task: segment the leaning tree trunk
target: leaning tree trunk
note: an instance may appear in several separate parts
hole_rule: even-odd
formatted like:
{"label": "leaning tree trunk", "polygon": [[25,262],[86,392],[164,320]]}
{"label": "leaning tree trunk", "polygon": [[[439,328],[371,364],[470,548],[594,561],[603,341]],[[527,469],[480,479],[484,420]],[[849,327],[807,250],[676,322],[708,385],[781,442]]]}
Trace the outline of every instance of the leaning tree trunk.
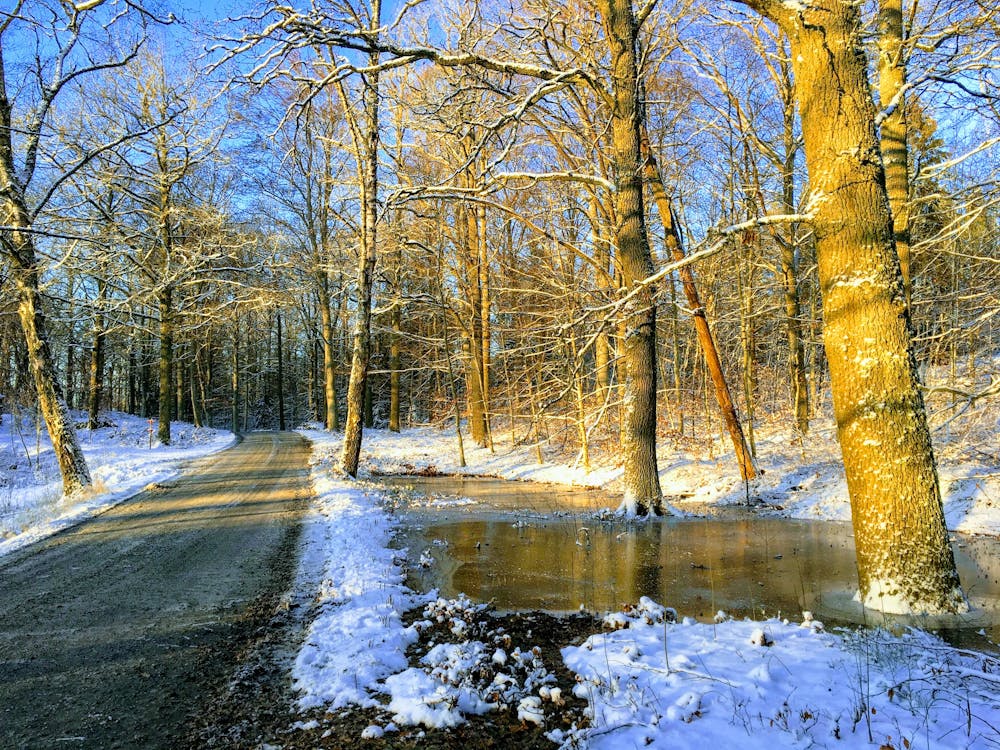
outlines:
{"label": "leaning tree trunk", "polygon": [[[757,472],[726,381],[719,353],[707,317],[705,307],[701,303],[691,266],[685,264],[678,272],[693,319],[698,341],[714,386],[716,400],[733,445],[741,476],[744,481],[756,478]],[[649,146],[648,139],[644,128],[643,147],[645,158],[645,173],[658,208],[665,235],[665,243],[673,261],[678,262],[683,261],[685,257],[680,235],[674,217],[671,202],[666,192],[656,160]]]}
{"label": "leaning tree trunk", "polygon": [[[369,55],[373,70],[365,75],[363,99],[364,103],[365,131],[362,135],[363,143],[358,144],[357,155],[361,162],[362,199],[361,234],[361,246],[359,254],[357,304],[353,341],[352,363],[347,396],[347,413],[341,461],[342,469],[352,477],[357,476],[363,429],[364,403],[371,348],[371,313],[372,291],[377,255],[376,239],[379,143],[379,95],[378,52]],[[372,29],[377,29],[380,22],[380,0],[372,2]]]}
{"label": "leaning tree trunk", "polygon": [[861,597],[865,606],[889,612],[957,612],[967,609],[948,540],[930,436],[913,349],[912,337],[875,126],[876,114],[869,85],[857,6],[837,0],[816,0],[791,12],[786,4],[769,0],[745,0],[776,23],[789,35],[811,188],[819,279],[823,296],[824,336],[839,439],[851,502]]}
{"label": "leaning tree trunk", "polygon": [[[11,251],[11,273],[18,299],[18,313],[25,339],[29,365],[36,389],[39,404],[61,472],[64,494],[70,495],[91,484],[91,477],[56,377],[56,369],[49,345],[46,319],[38,286],[38,273],[33,243],[26,231],[6,230],[5,244]],[[30,226],[17,220],[22,217],[26,219],[28,215],[7,199],[3,207],[7,216],[6,223],[21,227]]]}
{"label": "leaning tree trunk", "polygon": [[656,454],[656,312],[653,285],[638,283],[653,274],[653,264],[646,229],[642,179],[641,128],[637,47],[638,28],[630,0],[599,0],[598,7],[602,16],[610,49],[612,96],[611,126],[616,215],[615,239],[627,300],[623,310],[625,334],[622,339],[622,360],[624,372],[624,404],[622,445],[624,497],[621,508],[628,513],[663,513],[662,493],[659,481]]}
{"label": "leaning tree trunk", "polygon": [[25,339],[28,359],[40,407],[61,472],[64,493],[69,495],[91,484],[91,477],[57,380],[56,369],[48,339],[47,321],[39,288],[39,272],[34,244],[30,233],[31,219],[16,177],[11,138],[11,109],[4,84],[2,62],[0,56],[0,223],[9,227],[0,233],[0,247],[10,261],[10,275],[13,281],[18,302],[18,313]]}

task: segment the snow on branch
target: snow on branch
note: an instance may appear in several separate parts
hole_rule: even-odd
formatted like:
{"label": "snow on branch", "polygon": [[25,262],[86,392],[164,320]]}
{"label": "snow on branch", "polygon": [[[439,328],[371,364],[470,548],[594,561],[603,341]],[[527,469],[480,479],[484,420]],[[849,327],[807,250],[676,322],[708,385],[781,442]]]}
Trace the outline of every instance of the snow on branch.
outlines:
{"label": "snow on branch", "polygon": [[499,183],[504,183],[512,181],[525,181],[532,185],[540,182],[553,181],[563,181],[576,182],[600,187],[610,192],[614,192],[614,185],[611,181],[596,175],[579,173],[569,170],[570,171],[550,172],[508,172],[492,175],[492,181]]}
{"label": "snow on branch", "polygon": [[765,216],[731,225],[721,229],[710,231],[709,238],[717,238],[712,244],[705,248],[694,252],[682,259],[668,264],[652,275],[635,283],[634,287],[626,294],[602,309],[620,308],[644,288],[661,280],[672,272],[712,256],[723,250],[730,236],[756,227],[784,223],[804,223],[812,220],[814,214],[782,214]]}

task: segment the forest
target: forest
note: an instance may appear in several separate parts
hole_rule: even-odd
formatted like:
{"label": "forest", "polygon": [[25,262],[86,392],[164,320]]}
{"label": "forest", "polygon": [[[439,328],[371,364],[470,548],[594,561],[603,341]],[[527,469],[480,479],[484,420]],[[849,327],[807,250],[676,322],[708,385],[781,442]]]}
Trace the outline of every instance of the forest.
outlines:
{"label": "forest", "polygon": [[491,446],[498,431],[535,451],[622,465],[622,509],[629,514],[665,513],[656,464],[658,446],[722,446],[749,491],[757,474],[757,434],[785,428],[803,443],[817,423],[835,422],[851,496],[863,596],[936,611],[963,607],[941,512],[930,430],[997,394],[1000,286],[1000,12],[990,0],[842,2],[838,0],[644,0],[480,0],[320,0],[295,8],[269,0],[254,7],[179,9],[158,2],[18,0],[0,16],[0,414],[31,415],[49,431],[68,495],[91,482],[75,431],[99,426],[109,409],[150,418],[161,444],[170,444],[172,419],[242,432],[317,423],[345,435],[340,469],[355,476],[365,429],[434,424],[456,431],[456,446]]}

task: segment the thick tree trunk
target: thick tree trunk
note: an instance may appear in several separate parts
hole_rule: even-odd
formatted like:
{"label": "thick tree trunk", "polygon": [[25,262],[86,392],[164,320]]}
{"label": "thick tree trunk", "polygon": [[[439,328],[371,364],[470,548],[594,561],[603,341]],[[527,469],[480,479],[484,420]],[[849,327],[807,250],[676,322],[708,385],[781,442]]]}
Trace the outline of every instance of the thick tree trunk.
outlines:
{"label": "thick tree trunk", "polygon": [[172,292],[169,287],[157,293],[159,317],[159,355],[158,362],[159,384],[159,411],[158,415],[159,423],[157,435],[158,440],[164,445],[169,445],[171,440],[170,423],[172,416],[172,410],[173,392],[171,387],[172,383],[173,347]]}
{"label": "thick tree trunk", "polygon": [[[481,229],[477,207],[471,206],[461,207],[463,219],[459,229],[460,242],[465,246],[462,258],[466,303],[469,315],[463,326],[466,334],[465,352],[466,356],[466,389],[469,429],[473,441],[481,447],[487,446],[487,416],[486,407],[484,347],[483,295],[480,244]],[[466,186],[471,189],[477,187],[472,176],[471,165],[464,176]],[[471,153],[473,146],[469,135],[468,142],[464,144],[467,156]]]}
{"label": "thick tree trunk", "polygon": [[[91,484],[91,477],[59,387],[55,366],[48,340],[47,322],[38,288],[38,273],[36,268],[33,243],[27,233],[8,230],[4,243],[11,251],[11,272],[18,298],[18,313],[25,339],[29,364],[36,390],[40,410],[46,425],[60,469],[64,494],[70,495]],[[19,212],[12,211],[9,200],[4,208],[16,219]],[[27,227],[27,224],[13,224]]]}
{"label": "thick tree trunk", "polygon": [[857,5],[836,0],[816,0],[791,12],[786,4],[764,0],[748,0],[747,4],[767,14],[789,35],[813,201],[818,270],[823,297],[824,336],[838,431],[852,507],[861,598],[865,606],[891,612],[956,612],[968,609],[959,582],[945,525],[931,441],[919,382],[899,262],[894,249],[892,219],[887,198]]}
{"label": "thick tree trunk", "polygon": [[885,173],[885,180],[892,217],[894,239],[902,273],[905,299],[909,307],[912,294],[909,217],[909,188],[907,128],[904,87],[906,83],[906,65],[902,0],[880,0],[878,22],[878,78],[880,106],[884,109],[892,105],[892,109],[882,122],[880,132],[880,146]]}
{"label": "thick tree trunk", "polygon": [[622,447],[624,496],[622,508],[627,513],[663,513],[656,454],[656,314],[654,290],[651,285],[636,286],[653,273],[653,264],[646,230],[642,178],[641,129],[642,114],[639,90],[637,47],[638,29],[631,0],[598,0],[598,7],[603,19],[611,54],[612,113],[611,120],[615,192],[615,239],[627,301],[623,310],[625,334],[622,339],[624,376],[624,403]]}
{"label": "thick tree trunk", "polygon": [[[686,264],[677,271],[692,314],[698,341],[713,383],[717,403],[731,440],[740,470],[741,478],[746,481],[757,476],[751,451],[748,446],[726,381],[719,353],[703,306],[700,299],[691,266]],[[666,246],[672,260],[676,262],[682,261],[685,255],[674,217],[671,202],[664,187],[658,166],[648,144],[648,138],[643,132],[643,148],[645,159],[644,171],[652,191],[664,229]]]}

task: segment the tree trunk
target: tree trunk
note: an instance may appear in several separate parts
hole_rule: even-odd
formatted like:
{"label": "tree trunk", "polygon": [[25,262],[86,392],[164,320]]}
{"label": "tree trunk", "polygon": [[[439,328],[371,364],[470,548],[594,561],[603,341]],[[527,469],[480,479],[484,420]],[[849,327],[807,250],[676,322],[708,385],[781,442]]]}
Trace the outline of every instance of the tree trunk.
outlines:
{"label": "tree trunk", "polygon": [[[487,429],[486,396],[484,388],[483,295],[480,244],[480,234],[482,229],[479,225],[477,207],[465,206],[459,209],[463,215],[459,230],[460,241],[464,247],[462,258],[466,303],[469,315],[463,326],[466,334],[466,387],[469,429],[473,441],[482,448],[487,446]],[[465,173],[465,185],[471,189],[477,187],[471,175],[472,169],[471,164]],[[465,146],[467,152],[472,153],[471,134]]]}
{"label": "tree trunk", "polygon": [[[370,335],[372,288],[377,257],[377,217],[379,138],[379,111],[380,101],[378,63],[378,52],[371,54],[369,62],[374,69],[365,75],[363,83],[364,123],[363,143],[358,143],[357,156],[361,163],[361,242],[357,286],[357,308],[354,328],[352,362],[347,398],[347,414],[341,462],[343,470],[352,477],[357,475],[361,447],[364,401],[369,365],[371,342]],[[381,0],[373,0],[371,26],[373,31],[379,28]]]}
{"label": "tree trunk", "polygon": [[324,426],[327,431],[334,431],[340,428],[337,407],[336,378],[335,364],[336,356],[333,319],[329,289],[329,279],[326,271],[319,271],[321,278],[318,279],[318,292],[321,320],[323,345],[324,399],[325,410],[324,415]]}
{"label": "tree trunk", "polygon": [[106,335],[103,307],[106,298],[107,282],[102,276],[97,278],[97,290],[96,311],[94,317],[92,343],[90,361],[88,405],[88,428],[92,430],[97,428],[104,381],[104,347]]}
{"label": "tree trunk", "polygon": [[478,233],[477,237],[480,298],[480,320],[481,366],[480,370],[486,444],[490,451],[494,450],[490,417],[491,341],[491,304],[489,246],[487,240],[486,211],[485,206],[480,205],[477,214]]}
{"label": "tree trunk", "polygon": [[894,238],[903,280],[905,301],[909,307],[912,294],[909,217],[909,188],[907,128],[904,87],[906,83],[906,59],[902,0],[880,0],[878,15],[878,81],[880,105],[883,110],[892,105],[892,109],[882,122],[880,130],[880,146],[885,174],[885,181],[891,212]]}
{"label": "tree trunk", "polygon": [[[8,230],[11,250],[11,271],[18,299],[18,313],[25,339],[29,364],[36,390],[40,410],[46,425],[60,469],[64,494],[68,496],[90,485],[92,480],[57,381],[55,364],[49,346],[47,324],[38,287],[38,275],[33,244],[26,232]],[[10,214],[11,204],[8,200],[5,208]],[[16,223],[15,226],[27,227],[27,224]]]}
{"label": "tree trunk", "polygon": [[885,185],[857,5],[839,0],[816,0],[793,13],[782,2],[749,0],[745,3],[766,14],[789,35],[813,201],[818,273],[823,297],[824,337],[838,432],[851,501],[861,598],[865,606],[890,612],[957,612],[966,610],[946,529],[931,442],[919,381],[899,261],[894,248],[892,219]]}
{"label": "tree trunk", "polygon": [[18,302],[18,314],[26,342],[26,350],[39,404],[60,469],[65,494],[70,495],[91,484],[91,477],[60,389],[48,338],[47,322],[39,289],[39,271],[35,248],[30,232],[31,222],[22,187],[17,180],[13,154],[11,108],[6,92],[2,56],[0,54],[0,223],[12,227],[2,231],[2,249],[10,261],[10,273]]}
{"label": "tree trunk", "polygon": [[[796,426],[801,435],[807,434],[809,427],[809,391],[806,376],[805,350],[802,333],[800,296],[798,290],[798,274],[796,254],[798,243],[797,224],[789,224],[784,240],[780,244],[780,263],[783,287],[788,357],[789,380]],[[794,91],[789,63],[781,59],[783,121],[782,205],[784,214],[795,213],[795,156],[798,149],[795,134]]]}
{"label": "tree trunk", "polygon": [[172,303],[172,293],[169,287],[157,294],[158,307],[160,322],[159,328],[160,340],[158,364],[159,380],[159,423],[157,436],[162,445],[169,445],[171,440],[170,427],[170,422],[172,415],[171,409],[173,394],[171,386],[172,378],[173,338]]}
{"label": "tree trunk", "polygon": [[239,345],[240,335],[238,321],[236,321],[234,328],[231,355],[231,374],[230,378],[231,382],[231,431],[235,434],[239,434],[239,396],[240,392],[239,365],[240,361],[239,356]]}
{"label": "tree trunk", "polygon": [[279,311],[276,316],[276,336],[277,358],[277,392],[278,414],[278,428],[281,432],[286,430],[284,389],[285,389],[284,378],[284,358],[281,315]]}
{"label": "tree trunk", "polygon": [[624,370],[623,458],[624,512],[642,514],[663,512],[656,454],[656,312],[653,285],[636,285],[653,273],[653,264],[646,230],[642,178],[641,131],[642,113],[639,95],[638,57],[638,28],[630,0],[598,0],[598,7],[602,16],[610,48],[612,99],[611,127],[615,191],[615,239],[627,300],[623,310],[625,334],[621,354]]}
{"label": "tree trunk", "polygon": [[393,432],[400,432],[401,426],[400,418],[401,356],[401,325],[402,319],[401,312],[400,281],[402,257],[401,250],[398,245],[394,254],[393,285],[393,303],[390,315],[390,324],[391,328],[389,346],[390,391],[389,430]]}
{"label": "tree trunk", "polygon": [[[757,474],[752,455],[745,438],[725,377],[720,356],[707,317],[705,308],[701,303],[691,266],[686,265],[677,270],[688,305],[691,309],[698,341],[714,386],[716,400],[731,440],[740,470],[741,477],[744,481],[755,478]],[[671,202],[664,187],[657,163],[648,144],[648,138],[643,131],[643,149],[645,157],[644,171],[650,185],[664,229],[665,243],[672,260],[676,262],[682,261],[685,256],[678,229],[675,222]]]}

